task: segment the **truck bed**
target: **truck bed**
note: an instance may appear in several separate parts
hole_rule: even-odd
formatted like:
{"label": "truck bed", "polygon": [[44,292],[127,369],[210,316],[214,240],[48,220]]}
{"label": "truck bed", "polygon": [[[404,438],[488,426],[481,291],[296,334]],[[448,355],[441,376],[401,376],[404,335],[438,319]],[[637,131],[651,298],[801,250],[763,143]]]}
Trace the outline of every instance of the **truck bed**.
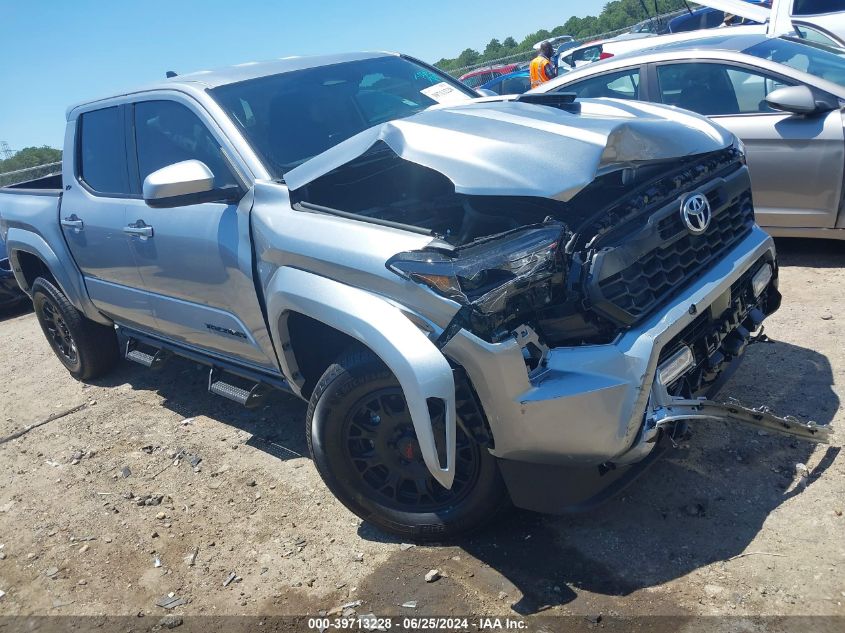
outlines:
{"label": "truck bed", "polygon": [[58,173],[32,180],[14,184],[3,187],[0,187],[0,193],[41,195],[60,195],[62,190],[63,183],[62,178],[62,174]]}

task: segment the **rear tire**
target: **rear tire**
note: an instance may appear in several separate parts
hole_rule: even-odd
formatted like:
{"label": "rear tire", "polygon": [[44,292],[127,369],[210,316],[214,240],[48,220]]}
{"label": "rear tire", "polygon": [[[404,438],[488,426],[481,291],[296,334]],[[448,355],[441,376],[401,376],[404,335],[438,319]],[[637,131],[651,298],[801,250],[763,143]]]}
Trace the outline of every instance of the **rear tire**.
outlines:
{"label": "rear tire", "polygon": [[112,369],[119,359],[117,338],[114,328],[96,323],[82,315],[69,301],[62,292],[46,279],[39,277],[32,284],[32,300],[35,313],[44,334],[58,358],[76,380],[86,380],[100,376]]}
{"label": "rear tire", "polygon": [[316,386],[308,407],[306,433],[310,452],[319,473],[330,490],[352,513],[388,532],[416,541],[448,540],[489,524],[509,506],[509,499],[494,457],[458,427],[456,447],[456,479],[449,491],[434,480],[422,460],[400,385],[388,367],[369,350],[356,349],[345,354],[327,369]]}

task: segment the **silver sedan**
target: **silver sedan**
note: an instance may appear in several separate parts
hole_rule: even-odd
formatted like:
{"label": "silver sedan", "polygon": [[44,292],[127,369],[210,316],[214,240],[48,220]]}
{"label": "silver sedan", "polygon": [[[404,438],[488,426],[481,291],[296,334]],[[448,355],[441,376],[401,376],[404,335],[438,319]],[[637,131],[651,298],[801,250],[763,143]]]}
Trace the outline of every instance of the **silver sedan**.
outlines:
{"label": "silver sedan", "polygon": [[845,201],[842,196],[845,166],[845,133],[842,128],[845,99],[845,50],[785,37],[771,39],[763,35],[733,35],[722,33],[700,39],[657,47],[587,65],[536,88],[532,92],[573,92],[580,98],[610,98],[646,101],[682,108],[708,116],[736,134],[745,144],[759,224],[776,236],[799,236],[845,239]]}

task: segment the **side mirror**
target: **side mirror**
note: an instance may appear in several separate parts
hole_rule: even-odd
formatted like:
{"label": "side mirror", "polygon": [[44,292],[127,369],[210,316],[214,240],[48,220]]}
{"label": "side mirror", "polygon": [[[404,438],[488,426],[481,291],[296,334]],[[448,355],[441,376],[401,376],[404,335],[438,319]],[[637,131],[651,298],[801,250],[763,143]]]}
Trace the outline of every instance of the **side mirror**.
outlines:
{"label": "side mirror", "polygon": [[770,93],[766,98],[768,105],[774,109],[786,112],[803,115],[813,114],[833,110],[834,106],[821,99],[817,100],[816,96],[812,90],[805,85],[783,87]]}
{"label": "side mirror", "polygon": [[211,171],[203,162],[196,160],[187,160],[166,166],[149,174],[145,179],[143,185],[143,198],[150,207],[168,207],[188,205],[206,201],[202,195],[214,191],[214,175]]}
{"label": "side mirror", "polygon": [[494,91],[489,89],[483,88],[478,88],[474,91],[482,97],[494,97],[501,96]]}

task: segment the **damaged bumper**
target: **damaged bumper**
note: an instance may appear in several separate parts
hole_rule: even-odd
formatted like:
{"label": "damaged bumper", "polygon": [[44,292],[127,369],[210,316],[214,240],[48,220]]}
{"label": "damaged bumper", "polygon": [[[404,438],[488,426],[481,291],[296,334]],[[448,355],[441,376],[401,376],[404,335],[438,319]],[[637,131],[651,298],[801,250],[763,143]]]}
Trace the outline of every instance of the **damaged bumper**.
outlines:
{"label": "damaged bumper", "polygon": [[656,441],[661,431],[680,421],[705,420],[713,420],[746,424],[766,430],[789,435],[817,443],[829,443],[831,428],[827,425],[819,425],[813,421],[803,422],[792,416],[779,417],[766,407],[747,408],[735,403],[719,403],[707,400],[673,398],[665,404],[652,409],[646,422],[643,436],[648,441]]}
{"label": "damaged bumper", "polygon": [[[676,422],[695,419],[713,419],[746,423],[820,442],[828,436],[826,428],[774,416],[769,412],[693,399],[712,383],[699,377],[694,393],[678,394],[664,388],[656,389],[658,369],[683,345],[705,341],[706,357],[695,360],[701,376],[706,377],[709,363],[719,362],[725,368],[740,357],[749,338],[748,319],[763,321],[758,306],[747,306],[737,313],[738,296],[752,285],[751,277],[764,265],[775,266],[773,240],[756,225],[749,234],[671,303],[640,324],[624,332],[611,344],[550,349],[541,367],[527,372],[520,342],[512,339],[498,344],[487,343],[462,330],[442,350],[466,369],[486,412],[494,439],[492,451],[499,459],[517,505],[549,511],[556,502],[553,494],[538,505],[513,493],[520,481],[534,481],[562,468],[587,473],[613,472],[608,481],[650,456],[661,433]],[[780,297],[772,284],[765,290],[772,302],[769,312],[776,308]],[[591,485],[584,485],[581,490],[589,493]]]}

